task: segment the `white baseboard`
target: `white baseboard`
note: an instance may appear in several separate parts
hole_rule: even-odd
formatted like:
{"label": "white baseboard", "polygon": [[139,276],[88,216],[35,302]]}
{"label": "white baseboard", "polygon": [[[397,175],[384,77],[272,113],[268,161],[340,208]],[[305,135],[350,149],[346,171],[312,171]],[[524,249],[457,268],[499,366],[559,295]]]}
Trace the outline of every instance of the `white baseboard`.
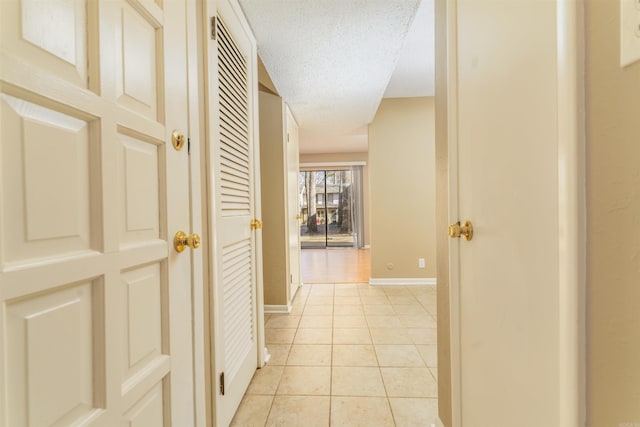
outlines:
{"label": "white baseboard", "polygon": [[264,364],[266,364],[270,361],[271,357],[271,355],[267,347],[265,346],[263,349],[263,354]]}
{"label": "white baseboard", "polygon": [[303,285],[302,282],[300,282],[291,296],[290,300],[293,301],[298,293],[298,292],[302,286]]}
{"label": "white baseboard", "polygon": [[436,285],[437,283],[436,278],[370,278],[369,283],[371,285],[387,285],[385,286],[394,285]]}
{"label": "white baseboard", "polygon": [[289,314],[291,311],[291,305],[269,305],[265,304],[264,307],[264,313],[267,314]]}

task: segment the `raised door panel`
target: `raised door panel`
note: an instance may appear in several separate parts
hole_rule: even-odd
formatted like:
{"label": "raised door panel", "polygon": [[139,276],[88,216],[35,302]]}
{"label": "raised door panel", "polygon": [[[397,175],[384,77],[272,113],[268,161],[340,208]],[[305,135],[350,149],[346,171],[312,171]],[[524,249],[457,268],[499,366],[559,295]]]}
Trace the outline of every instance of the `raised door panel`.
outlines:
{"label": "raised door panel", "polygon": [[164,210],[160,203],[160,195],[166,192],[165,185],[164,148],[161,141],[149,140],[144,140],[121,133],[118,136],[121,146],[118,152],[118,170],[120,201],[120,243],[121,247],[147,243],[160,238],[161,214]]}
{"label": "raised door panel", "polygon": [[87,45],[93,33],[87,27],[91,7],[83,0],[22,0],[0,2],[0,21],[3,27],[2,47],[7,52],[29,62],[30,64],[80,87],[88,88],[88,66]]}
{"label": "raised door panel", "polygon": [[125,415],[125,422],[128,427],[145,427],[166,425],[166,416],[165,407],[163,404],[163,383],[158,383],[138,402]]}
{"label": "raised door panel", "polygon": [[164,75],[162,44],[163,30],[158,20],[161,13],[155,10],[143,10],[143,14],[137,9],[126,3],[122,3],[116,16],[117,40],[115,44],[116,52],[116,98],[119,104],[153,120],[163,121],[163,86],[157,84]]}
{"label": "raised door panel", "polygon": [[104,330],[100,326],[102,309],[100,305],[101,279],[92,281],[66,285],[41,295],[8,301],[5,308],[6,324],[6,362],[12,369],[8,371],[7,384],[10,391],[8,395],[7,417],[8,425],[63,425],[87,419],[103,405],[101,398],[104,394],[103,369],[103,362],[96,353],[100,342],[104,340]]}
{"label": "raised door panel", "polygon": [[[126,368],[123,372],[123,381],[135,381],[134,376],[151,363],[167,354],[167,331],[163,319],[167,319],[166,306],[166,272],[159,263],[149,265],[122,272],[122,297],[124,310],[122,314],[124,318],[122,335],[123,339],[123,364]],[[126,384],[124,389],[130,388],[131,384]]]}
{"label": "raised door panel", "polygon": [[2,264],[7,267],[16,266],[39,259],[62,257],[73,253],[86,252],[92,249],[90,226],[92,208],[89,193],[90,183],[95,178],[92,173],[89,153],[91,144],[97,142],[90,131],[91,123],[62,112],[3,93],[0,97],[2,127],[1,132],[3,140],[13,142],[4,146],[2,152],[2,174],[0,180],[3,195],[2,214]]}

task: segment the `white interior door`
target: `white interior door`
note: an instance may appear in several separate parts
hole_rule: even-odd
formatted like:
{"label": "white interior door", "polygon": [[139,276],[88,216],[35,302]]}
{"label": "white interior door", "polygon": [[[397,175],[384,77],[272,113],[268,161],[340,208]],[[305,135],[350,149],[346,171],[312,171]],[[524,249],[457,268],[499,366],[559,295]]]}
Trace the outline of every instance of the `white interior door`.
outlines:
{"label": "white interior door", "polygon": [[290,285],[289,302],[291,302],[301,284],[300,263],[300,221],[299,216],[301,212],[299,203],[298,190],[299,160],[299,150],[298,127],[294,117],[288,107],[286,107],[287,143],[287,172],[287,201],[288,229],[290,268]]}
{"label": "white interior door", "polygon": [[185,1],[152,2],[124,1],[0,1],[2,32],[0,114],[0,376],[0,426],[85,425],[193,425],[194,410],[191,320],[191,251],[178,254],[173,250],[173,234],[179,229],[190,232],[189,174],[187,150],[175,151],[170,140],[174,129],[187,131]]}
{"label": "white interior door", "polygon": [[453,56],[449,99],[454,111],[453,145],[449,146],[453,164],[451,187],[453,222],[471,220],[474,230],[473,239],[452,244],[452,313],[460,316],[453,319],[454,389],[458,391],[459,403],[454,411],[462,426],[527,427],[576,425],[562,413],[570,410],[579,388],[564,388],[565,367],[577,370],[578,360],[569,349],[576,346],[578,321],[564,330],[564,322],[573,303],[563,297],[563,287],[568,286],[559,273],[563,268],[562,243],[566,235],[562,230],[561,178],[574,153],[565,158],[559,155],[561,121],[559,110],[559,69],[566,53],[558,50],[561,33],[556,2],[524,1],[513,2],[459,1],[449,36]]}
{"label": "white interior door", "polygon": [[256,191],[256,145],[257,77],[255,41],[237,3],[231,4],[225,0],[218,0],[216,4],[215,39],[210,42],[208,63],[209,71],[209,151],[211,170],[209,189],[211,196],[212,264],[212,304],[214,374],[217,386],[214,392],[216,426],[226,426],[230,422],[258,365],[257,272],[256,240],[258,230],[252,229],[252,221],[256,220],[256,198],[261,197]]}

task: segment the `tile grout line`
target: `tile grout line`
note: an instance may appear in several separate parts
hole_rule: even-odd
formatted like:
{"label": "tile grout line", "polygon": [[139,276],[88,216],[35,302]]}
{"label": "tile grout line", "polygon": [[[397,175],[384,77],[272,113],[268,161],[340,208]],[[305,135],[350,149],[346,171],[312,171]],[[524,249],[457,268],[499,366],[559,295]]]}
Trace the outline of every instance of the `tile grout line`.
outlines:
{"label": "tile grout line", "polygon": [[330,367],[329,394],[329,407],[328,426],[331,426],[332,411],[333,399],[333,374],[334,376],[333,365],[334,334],[335,316],[335,283],[331,285],[333,289],[332,310],[331,333],[331,343],[330,350],[331,348]]}
{"label": "tile grout line", "polygon": [[[362,312],[364,316],[365,320],[367,324],[367,330],[369,333],[369,337],[371,340],[371,346],[373,349],[373,354],[375,355],[378,372],[380,375],[380,379],[382,382],[382,386],[384,389],[385,398],[387,401],[387,405],[389,405],[389,411],[391,414],[391,420],[393,421],[393,425],[397,426],[396,420],[391,407],[391,402],[389,399],[389,393],[387,389],[387,385],[384,381],[384,377],[382,374],[382,369],[380,366],[380,359],[378,359],[378,353],[376,349],[375,343],[373,341],[373,335],[371,332],[371,326],[369,323],[369,318],[366,314],[364,308],[364,304],[362,300],[362,294],[358,291],[360,298],[360,303],[362,306]],[[391,305],[390,301],[388,305]]]}
{"label": "tile grout line", "polygon": [[[275,403],[275,400],[278,395],[278,391],[280,387],[285,370],[287,366],[287,363],[293,347],[293,343],[300,327],[300,323],[302,318],[302,313],[300,316],[300,320],[297,322],[294,335],[289,346],[284,362],[283,368],[275,390],[273,396],[269,410],[265,419],[265,427],[267,424]],[[306,297],[305,302],[303,309],[306,307]],[[295,298],[296,298],[302,294],[297,294]]]}
{"label": "tile grout line", "polygon": [[[265,421],[265,427],[267,425],[269,417],[270,416],[274,406],[276,397],[278,396],[278,391],[280,387],[284,374],[284,370],[286,369],[288,359],[291,353],[293,345],[293,339],[292,341],[287,352],[286,359],[285,357],[283,369],[274,392],[273,398],[268,412]],[[293,338],[294,340],[299,327],[300,320],[298,322],[295,329],[296,331]]]}
{"label": "tile grout line", "polygon": [[[376,361],[378,366],[378,370],[384,387],[386,400],[389,407],[389,411],[391,412],[392,422],[393,420],[394,427],[397,425],[391,404],[388,391],[386,382],[384,380],[376,347],[374,343],[373,336],[371,332],[371,328],[369,324],[368,317],[364,316],[367,322],[367,325],[372,343],[372,346],[374,350],[374,354],[376,355]],[[385,291],[385,295],[389,301],[389,305],[393,308],[389,299]],[[363,310],[364,312],[364,307]]]}

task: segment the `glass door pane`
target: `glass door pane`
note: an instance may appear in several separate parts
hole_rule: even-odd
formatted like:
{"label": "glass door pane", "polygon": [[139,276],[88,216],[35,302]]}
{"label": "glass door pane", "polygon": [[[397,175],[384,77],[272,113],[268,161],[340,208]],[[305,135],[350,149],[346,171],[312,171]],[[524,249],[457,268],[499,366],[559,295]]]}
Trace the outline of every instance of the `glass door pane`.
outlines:
{"label": "glass door pane", "polygon": [[306,171],[299,173],[299,193],[301,198],[300,202],[302,219],[300,232],[302,248],[322,248],[326,247],[325,200],[325,181],[326,173],[323,171]]}
{"label": "glass door pane", "polygon": [[327,247],[354,247],[354,236],[352,188],[352,174],[350,170],[342,170],[340,171],[326,171],[326,184],[325,189],[326,193],[325,197],[326,201],[325,205],[326,215]]}
{"label": "glass door pane", "polygon": [[304,171],[299,173],[299,192],[301,212],[300,236],[301,236],[301,248],[351,247],[355,246],[356,219],[353,187],[354,183],[352,171],[348,170],[333,170],[329,171]]}

